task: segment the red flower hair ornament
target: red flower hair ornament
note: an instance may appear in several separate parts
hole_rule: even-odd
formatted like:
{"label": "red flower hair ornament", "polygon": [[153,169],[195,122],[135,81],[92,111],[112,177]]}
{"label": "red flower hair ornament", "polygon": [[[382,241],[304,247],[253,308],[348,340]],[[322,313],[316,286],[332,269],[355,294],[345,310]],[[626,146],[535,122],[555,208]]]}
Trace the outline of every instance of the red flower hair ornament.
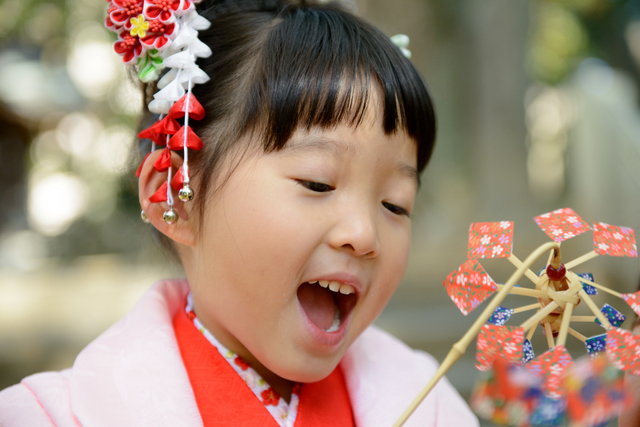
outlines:
{"label": "red flower hair ornament", "polygon": [[[146,83],[158,80],[163,69],[168,68],[157,83],[158,91],[148,106],[150,111],[159,115],[157,121],[139,133],[138,137],[151,140],[151,153],[158,147],[166,147],[153,166],[159,172],[167,172],[167,180],[149,200],[153,203],[167,202],[168,207],[163,216],[165,222],[170,225],[178,220],[178,213],[173,207],[173,191],[177,191],[180,200],[187,202],[193,199],[194,193],[189,184],[188,150],[200,150],[204,145],[189,125],[190,120],[201,120],[205,113],[200,103],[192,93],[193,85],[207,82],[210,78],[196,64],[196,59],[210,56],[212,52],[198,37],[198,31],[207,29],[211,23],[196,12],[195,5],[201,0],[107,0],[106,28],[116,33],[117,39],[113,46],[115,52],[121,56],[124,63],[135,66],[140,80]],[[171,150],[183,150],[184,163],[172,179]],[[147,155],[138,169],[138,176],[149,155]],[[147,215],[142,211],[141,217],[147,222]],[[176,119],[182,119],[183,123],[179,123]]]}

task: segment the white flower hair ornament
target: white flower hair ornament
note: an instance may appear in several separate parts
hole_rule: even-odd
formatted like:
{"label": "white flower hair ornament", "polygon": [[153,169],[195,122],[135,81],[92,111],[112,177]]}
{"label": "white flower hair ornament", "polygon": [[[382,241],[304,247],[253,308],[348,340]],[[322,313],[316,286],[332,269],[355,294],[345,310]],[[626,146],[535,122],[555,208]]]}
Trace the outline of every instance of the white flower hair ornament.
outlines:
{"label": "white flower hair ornament", "polygon": [[391,37],[390,38],[393,44],[394,44],[399,48],[402,53],[407,59],[411,59],[412,54],[408,48],[410,41],[409,36],[402,34],[398,34]]}
{"label": "white flower hair ornament", "polygon": [[[172,224],[178,220],[178,215],[173,206],[172,188],[177,191],[179,199],[185,202],[193,200],[194,193],[189,184],[188,149],[200,150],[204,145],[189,125],[189,119],[200,120],[204,117],[204,109],[192,93],[193,85],[207,82],[210,78],[196,64],[196,58],[210,57],[211,49],[198,39],[198,30],[206,30],[211,23],[196,12],[195,5],[202,0],[107,0],[108,6],[105,26],[116,33],[118,38],[113,46],[125,64],[135,65],[140,81],[147,83],[157,80],[165,67],[169,69],[157,83],[158,91],[148,106],[150,111],[159,115],[159,119],[149,127],[139,132],[138,137],[152,140],[151,153],[159,146],[166,147],[153,165],[158,172],[168,172],[167,180],[149,199],[152,203],[167,202],[169,207],[162,217],[167,224]],[[182,167],[172,177],[171,150],[183,150],[184,160]],[[142,162],[136,173],[138,177],[149,153]],[[142,219],[148,222],[146,215],[142,210]],[[183,126],[178,120],[183,117]]]}

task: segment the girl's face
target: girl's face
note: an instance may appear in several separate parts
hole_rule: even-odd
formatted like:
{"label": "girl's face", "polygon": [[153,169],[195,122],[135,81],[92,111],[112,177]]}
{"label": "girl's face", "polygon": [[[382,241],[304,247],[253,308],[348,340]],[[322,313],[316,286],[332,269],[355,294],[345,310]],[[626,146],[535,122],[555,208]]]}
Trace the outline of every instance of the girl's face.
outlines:
{"label": "girl's face", "polygon": [[265,371],[291,381],[312,382],[324,378],[335,368],[349,346],[379,315],[398,285],[405,271],[410,244],[411,224],[410,217],[418,185],[415,142],[402,132],[387,137],[382,130],[379,117],[370,112],[358,128],[342,125],[330,130],[298,130],[282,151],[265,154],[248,155],[233,172],[228,181],[207,207],[200,234],[184,260],[198,317],[220,342],[243,357],[259,371]]}

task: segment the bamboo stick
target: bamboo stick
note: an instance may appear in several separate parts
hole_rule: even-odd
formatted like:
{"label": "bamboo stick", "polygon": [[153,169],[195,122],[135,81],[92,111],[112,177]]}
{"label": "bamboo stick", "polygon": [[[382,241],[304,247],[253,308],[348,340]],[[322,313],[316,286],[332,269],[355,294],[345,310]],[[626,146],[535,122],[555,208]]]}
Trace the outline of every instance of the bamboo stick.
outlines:
{"label": "bamboo stick", "polygon": [[[531,270],[527,268],[525,271],[525,276],[530,279],[533,283],[535,286],[540,278],[538,275],[537,275]],[[516,268],[520,268],[523,264],[521,260],[520,260],[512,253],[508,258],[508,259]]]}
{"label": "bamboo stick", "polygon": [[550,349],[554,347],[555,347],[554,341],[553,339],[553,335],[550,323],[544,323],[545,331],[547,333],[545,333],[548,345]]}
{"label": "bamboo stick", "polygon": [[474,339],[478,332],[515,285],[518,280],[524,275],[526,269],[530,267],[542,254],[549,250],[554,249],[559,250],[559,245],[555,242],[547,242],[539,247],[526,258],[521,267],[516,270],[505,284],[503,288],[499,291],[470,328],[459,341],[455,343],[434,375],[426,385],[407,408],[394,425],[394,427],[401,427],[438,382],[445,374],[465,352],[470,342]]}
{"label": "bamboo stick", "polygon": [[609,330],[612,326],[606,317],[602,313],[597,306],[589,296],[582,288],[579,292],[581,298],[587,303],[587,305],[600,322],[605,329]]}
{"label": "bamboo stick", "polygon": [[533,325],[529,331],[526,338],[527,340],[531,341],[532,337],[537,329],[538,323],[537,323]]}
{"label": "bamboo stick", "polygon": [[554,301],[552,302],[521,324],[520,326],[526,331],[544,318],[557,308],[559,307],[558,303]]}
{"label": "bamboo stick", "polygon": [[573,322],[594,322],[596,318],[595,316],[572,316],[570,320]]}
{"label": "bamboo stick", "polygon": [[533,304],[524,306],[513,309],[513,313],[519,313],[535,309],[542,307],[543,306],[539,303],[535,303]]}
{"label": "bamboo stick", "polygon": [[593,249],[592,251],[587,253],[565,264],[566,269],[569,270],[577,266],[598,256],[598,255]]}
{"label": "bamboo stick", "polygon": [[[547,259],[546,266],[548,266],[550,264],[555,256],[555,250],[551,250],[549,254],[548,261]],[[559,248],[562,242],[558,242]]]}
{"label": "bamboo stick", "polygon": [[616,291],[610,289],[604,286],[588,280],[581,277],[574,273],[572,273],[576,278],[578,280],[583,283],[585,283],[595,287],[596,288],[615,296],[622,299],[622,294]]}
{"label": "bamboo stick", "polygon": [[[541,298],[543,295],[541,291],[533,289],[528,288],[516,287],[515,286],[510,290],[509,294],[510,293],[513,295],[519,295],[532,297],[537,298]],[[496,284],[498,290],[502,290],[503,289],[505,285],[500,284]]]}
{"label": "bamboo stick", "polygon": [[581,334],[573,329],[569,327],[568,329],[568,333],[575,337],[583,342],[587,341],[587,337]]}
{"label": "bamboo stick", "polygon": [[547,292],[549,297],[555,301],[560,301],[559,303],[561,306],[567,303],[578,304],[580,298],[576,294],[578,293],[578,289],[569,290],[563,291],[555,291],[553,287],[554,286],[550,286]]}
{"label": "bamboo stick", "polygon": [[556,342],[556,345],[565,345],[570,321],[571,321],[571,316],[574,306],[575,305],[571,303],[567,303],[564,308],[563,316],[560,328]]}

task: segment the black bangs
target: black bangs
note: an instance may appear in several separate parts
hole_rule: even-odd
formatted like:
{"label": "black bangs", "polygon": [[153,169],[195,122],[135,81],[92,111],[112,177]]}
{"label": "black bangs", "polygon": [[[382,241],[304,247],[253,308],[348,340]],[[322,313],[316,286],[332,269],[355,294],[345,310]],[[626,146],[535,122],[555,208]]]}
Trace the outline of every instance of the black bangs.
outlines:
{"label": "black bangs", "polygon": [[245,133],[261,137],[266,152],[282,149],[298,127],[312,127],[331,128],[343,123],[357,127],[364,118],[368,108],[382,109],[382,128],[387,135],[403,130],[417,142],[417,168],[422,171],[430,158],[435,140],[436,126],[433,104],[426,85],[413,65],[387,37],[375,28],[334,4],[312,4],[290,0],[209,0],[201,3],[201,15],[211,21],[211,28],[200,33],[200,40],[211,48],[212,56],[198,59],[198,64],[211,80],[205,84],[194,87],[193,92],[207,113],[203,120],[193,124],[193,131],[212,142],[207,149],[192,156],[194,171],[218,170],[221,161]]}
{"label": "black bangs", "polygon": [[[388,134],[404,131],[418,143],[418,170],[422,171],[430,158],[434,143],[436,128],[434,108],[428,91],[420,75],[411,63],[387,37],[372,26],[341,10],[326,6],[312,9],[296,8],[281,16],[282,20],[269,31],[262,50],[261,67],[249,98],[261,102],[248,104],[243,121],[247,128],[257,124],[264,132],[265,151],[282,149],[299,126],[330,128],[342,123],[359,126],[368,107],[382,108],[384,133]],[[370,104],[378,97],[380,106]]]}

